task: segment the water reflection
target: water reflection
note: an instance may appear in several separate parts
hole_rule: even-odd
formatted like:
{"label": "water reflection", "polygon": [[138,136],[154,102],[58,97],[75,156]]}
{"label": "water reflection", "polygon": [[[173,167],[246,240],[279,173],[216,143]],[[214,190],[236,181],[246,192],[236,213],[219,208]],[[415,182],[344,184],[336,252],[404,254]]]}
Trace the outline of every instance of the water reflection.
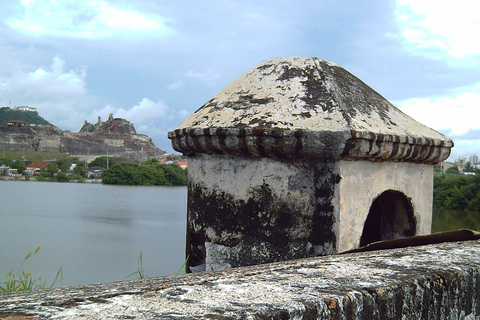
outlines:
{"label": "water reflection", "polygon": [[480,212],[474,211],[465,211],[445,209],[434,209],[433,213],[432,226],[432,232],[438,232],[455,230],[460,229],[470,229],[480,231]]}
{"label": "water reflection", "polygon": [[133,222],[132,216],[134,216],[134,212],[128,210],[122,209],[124,210],[119,209],[114,211],[108,212],[110,211],[104,211],[99,214],[95,215],[91,214],[82,214],[79,218],[84,221],[91,222],[108,224],[109,225],[113,224],[127,226],[131,225]]}
{"label": "water reflection", "polygon": [[156,276],[174,273],[184,264],[186,213],[186,187],[135,187],[82,184],[73,184],[9,181],[0,181],[0,194],[3,201],[0,207],[0,225],[2,229],[0,236],[0,276],[19,265],[26,253],[33,250],[37,245],[42,244],[42,248],[31,271],[42,278],[53,279],[59,266],[63,268],[65,279],[62,285],[72,285],[122,280],[129,274],[136,270],[139,251],[143,252],[145,273],[149,276]]}

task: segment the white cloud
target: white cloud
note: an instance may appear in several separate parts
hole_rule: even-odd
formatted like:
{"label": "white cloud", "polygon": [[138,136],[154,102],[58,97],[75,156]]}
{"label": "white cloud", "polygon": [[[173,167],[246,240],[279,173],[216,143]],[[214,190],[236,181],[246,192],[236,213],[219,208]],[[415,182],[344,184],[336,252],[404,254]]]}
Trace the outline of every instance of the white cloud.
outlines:
{"label": "white cloud", "polygon": [[126,110],[122,108],[115,111],[114,114],[117,117],[124,118],[129,120],[140,125],[153,125],[154,121],[159,120],[165,117],[167,108],[166,104],[163,101],[159,100],[155,102],[147,98],[143,98],[138,104]]}
{"label": "white cloud", "polygon": [[55,57],[50,68],[39,68],[31,72],[25,72],[19,71],[13,76],[9,78],[0,79],[1,86],[0,90],[7,94],[12,93],[22,93],[23,99],[33,102],[41,102],[45,100],[63,101],[80,97],[85,95],[87,91],[86,86],[86,67],[81,67],[75,70],[72,69],[67,71],[65,68],[65,61],[57,57]]}
{"label": "white cloud", "polygon": [[183,109],[179,111],[178,114],[179,118],[183,119],[190,115],[191,113],[192,112],[184,109]]}
{"label": "white cloud", "polygon": [[451,94],[453,95],[433,98],[415,98],[397,102],[396,105],[403,111],[411,116],[418,121],[437,130],[443,130],[450,129],[452,134],[457,135],[465,134],[471,129],[475,129],[479,127],[478,116],[479,114],[478,109],[480,105],[480,84],[469,88],[464,88],[465,91]]}
{"label": "white cloud", "polygon": [[184,81],[180,80],[181,81],[178,81],[167,86],[170,89],[177,90],[175,89],[180,89],[185,87],[185,85]]}
{"label": "white cloud", "polygon": [[127,32],[144,32],[155,36],[168,34],[172,31],[167,27],[163,18],[157,15],[149,15],[124,8],[116,7],[105,1],[99,0],[84,1],[74,0],[64,0],[60,1],[50,0],[23,0],[22,3],[24,15],[16,18],[11,18],[6,21],[9,26],[15,29],[28,34],[60,36],[84,38],[102,38],[112,36],[124,35]]}
{"label": "white cloud", "polygon": [[187,72],[186,76],[189,78],[195,79],[206,85],[211,85],[215,83],[220,77],[220,74],[217,72],[212,71],[214,70],[208,70],[204,72],[199,72],[191,70]]}
{"label": "white cloud", "polygon": [[396,14],[397,22],[400,26],[402,35],[407,41],[412,52],[419,54],[427,55],[434,58],[440,58],[444,54],[457,58],[480,54],[480,43],[476,38],[480,31],[480,2],[476,0],[440,1],[429,0],[397,0]]}
{"label": "white cloud", "polygon": [[460,156],[468,156],[475,153],[480,153],[480,127],[478,119],[479,114],[478,109],[480,105],[480,83],[474,86],[466,88],[461,88],[452,93],[451,95],[431,98],[425,98],[419,99],[417,98],[394,102],[400,109],[418,121],[432,128],[445,134],[450,138],[454,140],[455,146],[453,150],[450,159]]}

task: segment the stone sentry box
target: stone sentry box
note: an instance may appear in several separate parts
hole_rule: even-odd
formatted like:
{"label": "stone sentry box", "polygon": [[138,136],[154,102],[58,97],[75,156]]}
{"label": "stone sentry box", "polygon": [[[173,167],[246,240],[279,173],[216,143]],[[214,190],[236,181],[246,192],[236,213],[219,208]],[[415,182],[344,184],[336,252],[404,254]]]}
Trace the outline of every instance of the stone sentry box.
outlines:
{"label": "stone sentry box", "polygon": [[433,165],[448,158],[453,141],[406,115],[352,74],[334,63],[316,58],[291,57],[267,60],[241,76],[192,114],[168,135],[174,149],[189,157],[188,185],[187,241],[188,271],[215,270],[334,253],[359,247],[375,241],[427,234],[431,232]]}

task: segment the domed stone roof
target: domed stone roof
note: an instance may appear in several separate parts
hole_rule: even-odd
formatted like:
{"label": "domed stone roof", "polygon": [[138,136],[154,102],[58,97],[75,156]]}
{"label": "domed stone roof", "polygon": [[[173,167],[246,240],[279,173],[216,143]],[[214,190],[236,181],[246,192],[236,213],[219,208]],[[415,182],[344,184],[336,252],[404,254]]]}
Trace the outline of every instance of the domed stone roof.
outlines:
{"label": "domed stone roof", "polygon": [[238,78],[182,122],[177,129],[168,133],[174,149],[188,155],[199,153],[214,153],[239,154],[280,158],[302,158],[404,161],[434,163],[442,161],[449,156],[453,142],[447,137],[409,117],[359,79],[338,65],[321,59],[308,57],[289,57],[265,61]]}

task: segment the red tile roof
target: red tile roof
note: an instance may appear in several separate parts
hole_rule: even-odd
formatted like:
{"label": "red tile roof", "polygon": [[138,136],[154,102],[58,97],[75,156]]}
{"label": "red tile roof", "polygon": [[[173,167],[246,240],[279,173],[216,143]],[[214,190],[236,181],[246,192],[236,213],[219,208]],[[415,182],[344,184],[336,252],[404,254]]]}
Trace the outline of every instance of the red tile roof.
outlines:
{"label": "red tile roof", "polygon": [[33,162],[27,166],[27,169],[32,170],[38,169],[47,168],[48,166],[51,162],[45,161],[35,161]]}

